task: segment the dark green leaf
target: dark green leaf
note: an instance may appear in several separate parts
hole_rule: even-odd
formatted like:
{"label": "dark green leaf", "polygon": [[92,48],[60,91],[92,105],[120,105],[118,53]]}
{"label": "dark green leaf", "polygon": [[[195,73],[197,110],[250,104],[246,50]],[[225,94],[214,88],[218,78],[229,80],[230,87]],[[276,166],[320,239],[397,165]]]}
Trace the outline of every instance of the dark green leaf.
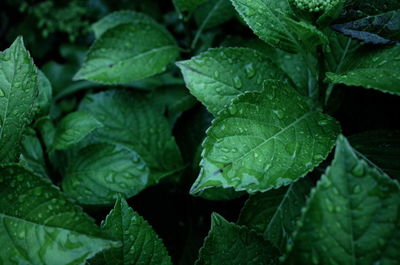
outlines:
{"label": "dark green leaf", "polygon": [[183,74],[187,86],[192,94],[207,107],[210,112],[215,115],[236,96],[246,91],[261,90],[263,81],[267,79],[285,79],[285,74],[278,67],[262,54],[254,50],[245,48],[217,48],[208,51],[192,58],[191,60],[183,61],[177,63]]}
{"label": "dark green leaf", "polygon": [[286,187],[270,191],[263,193],[259,193],[251,196],[246,202],[241,211],[238,223],[240,225],[244,225],[262,234],[264,238],[272,243],[276,247],[283,251],[288,241],[290,243],[292,234],[295,228],[296,221],[301,213],[301,208],[305,205],[307,197],[310,191],[312,186],[310,181],[306,179],[302,179]]}
{"label": "dark green leaf", "polygon": [[110,84],[121,84],[130,82],[141,79],[163,72],[168,64],[174,61],[179,54],[179,49],[174,39],[166,30],[155,24],[142,21],[137,21],[134,23],[121,24],[108,30],[97,39],[91,47],[81,68],[74,78],[76,80],[85,79],[99,83]]}
{"label": "dark green leaf", "polygon": [[382,130],[380,131],[373,131],[356,134],[348,138],[353,147],[360,152],[358,155],[363,155],[371,161],[376,164],[391,176],[395,177],[400,181],[400,131],[388,131]]}
{"label": "dark green leaf", "polygon": [[38,70],[38,90],[37,103],[39,110],[36,114],[37,117],[42,117],[40,116],[48,115],[50,108],[50,107],[52,100],[52,87],[50,82],[47,78],[42,71]]}
{"label": "dark green leaf", "polygon": [[132,210],[124,199],[118,198],[113,209],[102,223],[101,226],[102,230],[107,234],[114,237],[123,242],[123,246],[119,248],[116,248],[103,252],[105,259],[105,264],[110,265],[136,265],[140,264],[157,265],[172,265],[171,259],[162,241],[147,222],[138,214]]}
{"label": "dark green leaf", "polygon": [[290,8],[287,0],[231,0],[234,6],[240,15],[259,38],[266,42],[272,46],[282,49],[286,51],[295,53],[302,52],[306,50],[310,50],[317,45],[323,43],[327,42],[326,37],[315,27],[308,23],[302,21],[300,22],[293,20],[290,16]]}
{"label": "dark green leaf", "polygon": [[76,153],[70,159],[64,172],[64,178],[62,184],[63,190],[72,198],[85,205],[103,205],[113,203],[119,194],[123,194],[127,199],[137,194],[147,186],[149,181],[149,169],[138,154],[130,150],[117,145],[105,144],[92,144],[80,150]]}
{"label": "dark green leaf", "polygon": [[363,50],[356,53],[354,55],[340,73],[327,72],[327,76],[330,81],[336,84],[340,83],[350,86],[362,86],[366,88],[370,88],[393,94],[400,95],[400,46],[395,46],[390,48],[375,50]]}
{"label": "dark green leaf", "polygon": [[286,264],[322,264],[326,265],[341,264],[397,264],[400,259],[400,254],[398,250],[400,246],[400,191],[399,184],[375,167],[368,166],[366,162],[357,155],[344,137],[340,136],[338,140],[335,157],[331,165],[311,193],[296,230],[292,244],[288,245],[288,253],[286,257]]}
{"label": "dark green leaf", "polygon": [[287,185],[304,176],[317,165],[324,160],[333,147],[340,129],[338,124],[333,118],[318,111],[312,110],[307,98],[300,96],[294,89],[287,85],[277,81],[275,82],[267,82],[264,91],[247,92],[234,99],[229,107],[220,112],[207,133],[207,137],[203,143],[203,149],[200,175],[192,187],[191,193],[196,194],[214,187],[233,188],[237,191],[261,192]]}
{"label": "dark green leaf", "polygon": [[172,0],[172,1],[176,8],[178,12],[190,11],[188,12],[190,12],[195,10],[196,8],[207,0]]}
{"label": "dark green leaf", "polygon": [[162,115],[143,94],[124,91],[115,91],[115,90],[88,95],[81,103],[79,110],[90,113],[104,125],[96,130],[93,135],[96,140],[121,145],[126,147],[136,152],[146,163],[150,170],[150,178],[149,185],[155,184],[164,177],[170,175],[178,170],[182,167],[182,163],[180,153],[174,139],[171,134],[171,129],[167,121]]}
{"label": "dark green leaf", "polygon": [[0,245],[0,259],[3,264],[28,264],[53,265],[57,264],[74,265],[83,264],[86,259],[103,250],[117,246],[115,241],[107,239],[89,216],[85,215],[81,209],[73,204],[54,186],[34,175],[21,167],[11,165],[0,167]]}
{"label": "dark green leaf", "polygon": [[266,241],[259,235],[253,231],[245,227],[230,223],[221,216],[215,213],[212,216],[211,230],[205,240],[203,246],[200,250],[199,257],[195,264],[198,265],[244,265],[267,265],[278,264],[277,257],[278,252],[270,243]]}
{"label": "dark green leaf", "polygon": [[92,132],[96,129],[101,127],[104,125],[93,116],[89,113],[85,112],[76,111],[64,117],[59,124],[56,131],[53,145],[54,149],[61,150],[66,149],[76,144],[82,140]]}
{"label": "dark green leaf", "polygon": [[14,161],[18,158],[19,152],[20,144],[25,126],[31,122],[34,114],[34,105],[38,91],[37,70],[28,52],[25,48],[21,37],[18,37],[9,48],[0,53],[0,162],[9,162]]}

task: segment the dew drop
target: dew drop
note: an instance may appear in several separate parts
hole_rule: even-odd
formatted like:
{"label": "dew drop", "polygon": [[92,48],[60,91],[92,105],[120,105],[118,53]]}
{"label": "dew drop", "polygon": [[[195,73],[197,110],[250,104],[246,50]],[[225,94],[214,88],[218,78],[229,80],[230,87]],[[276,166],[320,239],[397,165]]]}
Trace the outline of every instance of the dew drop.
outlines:
{"label": "dew drop", "polygon": [[229,112],[231,115],[235,115],[237,113],[237,109],[235,105],[231,105],[229,108]]}
{"label": "dew drop", "polygon": [[254,68],[253,64],[250,63],[250,64],[245,65],[245,68],[246,76],[249,78],[255,77],[253,76],[257,73],[256,72]]}
{"label": "dew drop", "polygon": [[324,126],[328,125],[329,121],[327,120],[322,120],[318,121],[318,123],[320,126]]}
{"label": "dew drop", "polygon": [[278,118],[279,119],[283,119],[284,115],[282,111],[280,110],[273,110],[273,112]]}
{"label": "dew drop", "polygon": [[357,194],[358,193],[362,190],[361,189],[360,185],[356,185],[353,189],[353,193]]}
{"label": "dew drop", "polygon": [[241,77],[235,76],[233,80],[234,86],[235,88],[240,89],[242,86],[242,82],[240,78]]}
{"label": "dew drop", "polygon": [[1,89],[0,90],[0,97],[4,97],[5,95],[4,91]]}
{"label": "dew drop", "polygon": [[358,163],[353,167],[352,172],[355,176],[359,177],[363,176],[365,171],[364,166],[362,163]]}

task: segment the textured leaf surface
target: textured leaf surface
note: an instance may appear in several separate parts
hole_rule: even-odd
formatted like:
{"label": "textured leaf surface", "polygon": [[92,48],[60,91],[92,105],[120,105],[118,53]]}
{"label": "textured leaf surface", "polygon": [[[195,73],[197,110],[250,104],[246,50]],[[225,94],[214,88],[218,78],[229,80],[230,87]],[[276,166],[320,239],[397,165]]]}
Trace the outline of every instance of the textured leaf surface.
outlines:
{"label": "textured leaf surface", "polygon": [[178,65],[182,72],[187,86],[192,94],[207,107],[208,110],[215,115],[236,96],[246,91],[257,90],[262,90],[262,82],[266,79],[285,79],[285,74],[278,67],[262,54],[254,50],[245,48],[217,48],[208,51],[189,60],[179,62]]}
{"label": "textured leaf surface", "polygon": [[73,157],[65,170],[62,186],[64,191],[80,203],[89,205],[94,204],[110,204],[114,202],[119,192],[128,198],[138,193],[145,188],[148,183],[149,170],[145,163],[138,154],[130,150],[117,145],[105,144],[92,144],[80,150]]}
{"label": "textured leaf surface", "polygon": [[164,177],[173,173],[182,167],[180,152],[171,134],[171,130],[169,124],[163,116],[143,94],[124,91],[109,91],[88,95],[81,103],[79,110],[90,113],[103,124],[103,127],[97,129],[92,136],[97,140],[121,145],[135,151],[145,162],[150,169],[150,176],[149,185],[155,184]]}
{"label": "textured leaf surface", "polygon": [[363,155],[381,168],[390,176],[396,177],[400,181],[400,131],[389,131],[383,130],[381,131],[373,131],[356,134],[349,137],[349,140],[352,145],[358,151]]}
{"label": "textured leaf surface", "polygon": [[68,148],[79,142],[87,136],[96,129],[101,127],[104,125],[99,121],[92,115],[90,113],[77,111],[69,114],[63,118],[58,126],[55,134],[54,145],[54,149],[60,150]]}
{"label": "textured leaf surface", "polygon": [[237,191],[246,191],[251,193],[259,191],[263,191],[289,184],[303,176],[324,160],[334,145],[336,137],[340,130],[337,122],[328,115],[312,110],[305,97],[300,96],[293,88],[280,82],[267,82],[263,92],[248,92],[234,99],[229,107],[221,112],[207,132],[207,137],[203,144],[203,149],[200,174],[191,190],[192,194],[200,193],[204,190],[214,187],[232,187]]}
{"label": "textured leaf surface", "polygon": [[253,195],[247,200],[241,211],[238,223],[240,225],[244,225],[262,234],[265,239],[269,241],[275,246],[281,250],[284,250],[288,241],[290,241],[296,224],[296,220],[300,217],[301,209],[306,204],[306,199],[310,191],[312,186],[310,181],[306,179],[302,179],[292,184],[288,187],[283,187],[279,189]]}
{"label": "textured leaf surface", "polygon": [[96,40],[89,50],[85,60],[81,68],[74,78],[75,80],[83,79],[106,84],[117,84],[126,83],[148,77],[163,72],[166,66],[177,58],[179,51],[175,41],[171,35],[159,26],[154,24],[140,21],[141,22],[122,24],[114,27],[105,32],[100,38]]}
{"label": "textured leaf surface", "polygon": [[7,162],[16,161],[19,151],[20,143],[25,126],[30,123],[33,117],[33,108],[38,92],[37,69],[33,63],[32,59],[24,46],[22,38],[19,36],[9,48],[0,53],[0,162]]}
{"label": "textured leaf surface", "polygon": [[327,73],[327,77],[331,82],[343,84],[350,86],[362,86],[366,88],[370,88],[393,94],[400,95],[400,89],[399,85],[400,81],[400,46],[394,46],[389,48],[376,50],[364,50],[357,53],[354,56],[344,68],[340,74],[331,73]]}
{"label": "textured leaf surface", "polygon": [[84,214],[82,210],[73,204],[55,187],[19,166],[0,166],[0,240],[1,244],[0,253],[0,259],[3,264],[41,264],[56,265],[63,264],[74,265],[83,264],[85,260],[91,257],[96,253],[116,245],[116,242],[110,240],[104,236],[91,218]]}
{"label": "textured leaf surface", "polygon": [[290,8],[287,0],[231,0],[234,6],[240,15],[259,38],[266,42],[272,46],[291,52],[295,53],[310,49],[316,45],[326,42],[325,38],[322,33],[313,26],[305,22],[298,22],[290,18]]}
{"label": "textured leaf surface", "polygon": [[392,11],[373,16],[369,16],[353,21],[348,22],[343,24],[338,24],[332,25],[332,28],[345,35],[358,40],[362,41],[366,43],[379,44],[387,44],[400,43],[400,10]]}
{"label": "textured leaf surface", "polygon": [[399,184],[377,169],[369,166],[364,160],[359,158],[344,137],[339,136],[334,160],[311,194],[294,236],[293,245],[288,245],[289,253],[287,259],[287,264],[398,264],[400,257],[398,250],[400,245],[400,193]]}
{"label": "textured leaf surface", "polygon": [[195,264],[198,265],[241,265],[245,264],[250,265],[267,265],[278,264],[277,259],[277,250],[268,242],[264,240],[261,236],[247,228],[227,221],[221,216],[214,213],[212,216],[211,230],[205,240],[203,246],[200,250],[199,258]]}
{"label": "textured leaf surface", "polygon": [[116,248],[103,252],[105,264],[110,265],[135,265],[137,264],[172,265],[171,259],[162,241],[147,222],[138,214],[132,210],[124,199],[119,198],[116,202],[114,208],[102,223],[101,226],[102,230],[107,234],[114,237],[123,242],[123,246],[119,248]]}

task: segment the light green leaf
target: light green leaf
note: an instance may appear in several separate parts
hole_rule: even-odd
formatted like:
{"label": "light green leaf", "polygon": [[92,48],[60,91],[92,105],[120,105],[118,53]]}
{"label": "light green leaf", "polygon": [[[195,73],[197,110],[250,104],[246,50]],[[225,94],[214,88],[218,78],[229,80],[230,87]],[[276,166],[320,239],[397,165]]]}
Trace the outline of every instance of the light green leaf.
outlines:
{"label": "light green leaf", "polygon": [[149,185],[155,184],[164,177],[168,176],[177,171],[182,167],[180,152],[171,133],[171,129],[167,121],[162,115],[143,94],[124,91],[108,91],[89,95],[82,100],[79,110],[90,113],[103,124],[103,128],[99,128],[92,134],[96,140],[121,145],[135,151],[146,163],[150,170],[150,176]]}
{"label": "light green leaf", "polygon": [[14,165],[0,166],[0,245],[0,259],[2,263],[11,265],[15,264],[66,265],[74,265],[83,264],[86,260],[102,250],[118,246],[116,242],[110,240],[104,236],[91,218],[83,213],[82,209],[73,204],[54,186],[34,175],[25,169]]}
{"label": "light green leaf", "polygon": [[264,91],[247,92],[234,99],[229,107],[220,112],[207,132],[207,136],[203,144],[203,149],[200,174],[191,190],[191,194],[199,194],[203,191],[214,187],[233,188],[237,191],[246,191],[250,193],[261,192],[287,185],[304,176],[325,159],[334,145],[336,137],[340,130],[338,123],[332,118],[316,110],[312,110],[307,98],[301,96],[290,86],[277,81],[266,82]]}
{"label": "light green leaf", "polygon": [[359,151],[358,155],[363,156],[365,160],[370,160],[386,172],[390,176],[395,177],[400,181],[400,131],[379,130],[377,131],[369,131],[361,133],[356,134],[349,137],[349,141],[354,148]]}
{"label": "light green leaf", "polygon": [[245,225],[251,229],[253,229],[257,232],[262,234],[264,238],[272,243],[276,247],[283,251],[287,243],[291,240],[292,232],[294,231],[296,223],[295,222],[299,217],[301,213],[301,208],[305,205],[307,197],[311,189],[312,185],[310,181],[306,179],[301,179],[287,187],[283,187],[279,189],[273,190],[263,193],[259,193],[251,196],[246,202],[241,211],[238,223],[240,225]]}
{"label": "light green leaf", "polygon": [[25,48],[21,37],[18,37],[9,48],[0,53],[0,162],[6,163],[17,160],[19,153],[20,144],[25,126],[29,124],[32,120],[34,112],[34,105],[38,91],[37,70],[28,52]]}
{"label": "light green leaf", "polygon": [[109,14],[98,21],[91,26],[95,34],[96,38],[99,38],[106,31],[119,25],[124,24],[130,23],[134,24],[138,23],[149,24],[159,28],[160,30],[164,31],[168,34],[165,28],[158,24],[155,20],[148,16],[144,14],[132,11],[123,10],[121,11],[117,11]]}
{"label": "light green leaf", "polygon": [[73,155],[68,162],[64,174],[64,178],[62,184],[63,190],[72,198],[85,205],[104,205],[113,203],[118,195],[122,194],[127,198],[134,196],[146,187],[148,183],[149,170],[145,163],[138,154],[121,146],[108,144],[93,144],[83,148]]}
{"label": "light green leaf", "polygon": [[243,226],[239,226],[233,223],[230,223],[221,216],[213,212],[212,219],[211,229],[205,240],[202,248],[200,249],[199,258],[194,265],[244,265],[267,265],[278,264],[277,257],[278,252],[270,243],[266,241],[259,235],[253,231]]}
{"label": "light green leaf", "polygon": [[371,49],[360,51],[353,56],[349,62],[339,74],[330,72],[326,75],[330,81],[336,84],[340,83],[350,86],[362,86],[366,88],[370,88],[397,95],[400,95],[400,46],[397,45],[386,49],[377,49],[371,50]]}
{"label": "light green leaf", "polygon": [[238,95],[246,91],[261,90],[263,81],[267,79],[285,79],[285,73],[282,71],[264,55],[254,50],[246,48],[215,48],[194,57],[190,60],[178,62],[177,64],[180,68],[182,72],[187,86],[192,94],[207,107],[210,112],[215,115],[228,104]]}
{"label": "light green leaf", "polygon": [[104,125],[99,121],[92,115],[86,112],[77,111],[72,113],[71,113],[64,117],[59,124],[56,130],[55,135],[53,148],[57,150],[61,150],[66,149],[76,144],[82,140],[92,132],[98,128],[102,127]]}
{"label": "light green leaf", "polygon": [[101,227],[104,232],[110,236],[114,236],[123,243],[122,247],[108,250],[103,252],[105,264],[110,265],[133,265],[137,264],[172,265],[171,259],[162,241],[147,222],[129,206],[124,199],[118,198],[113,209],[102,223]]}
{"label": "light green leaf", "polygon": [[191,12],[195,10],[196,8],[207,0],[172,0],[173,3],[178,12],[183,13],[181,12],[187,11]]}
{"label": "light green leaf", "polygon": [[286,259],[286,264],[322,264],[326,265],[341,264],[383,264],[388,265],[397,264],[400,259],[400,254],[398,250],[400,246],[400,190],[398,182],[392,180],[377,168],[367,165],[366,161],[360,158],[355,152],[344,137],[340,136],[338,140],[335,157],[331,165],[313,190],[298,224],[298,228],[294,235],[293,244],[288,245],[288,253]]}
{"label": "light green leaf", "polygon": [[24,134],[22,141],[22,147],[20,159],[20,163],[33,172],[39,176],[43,177],[44,179],[49,180],[49,178],[45,162],[42,146],[34,130],[30,130]]}
{"label": "light green leaf", "polygon": [[326,37],[315,27],[305,22],[301,21],[300,22],[293,20],[290,16],[290,8],[287,0],[231,0],[234,6],[240,15],[259,38],[266,42],[272,46],[293,53],[303,52],[306,50],[312,50],[317,44],[327,43]]}
{"label": "light green leaf", "polygon": [[86,79],[95,82],[107,84],[122,84],[145,78],[163,72],[168,64],[174,61],[180,53],[178,47],[172,36],[164,29],[160,28],[160,26],[141,21],[137,21],[133,23],[122,24],[109,29],[96,40],[89,50],[82,67],[74,77],[75,80]]}

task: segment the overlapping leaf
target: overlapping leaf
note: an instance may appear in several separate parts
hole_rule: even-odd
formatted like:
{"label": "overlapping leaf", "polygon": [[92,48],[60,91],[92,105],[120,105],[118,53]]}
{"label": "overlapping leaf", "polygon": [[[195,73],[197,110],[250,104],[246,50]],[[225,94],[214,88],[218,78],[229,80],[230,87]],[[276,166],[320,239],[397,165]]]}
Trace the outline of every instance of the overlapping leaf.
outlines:
{"label": "overlapping leaf", "polygon": [[240,265],[244,264],[251,265],[267,265],[278,264],[277,257],[278,251],[267,241],[266,241],[259,235],[253,231],[245,227],[230,223],[221,216],[215,213],[212,216],[211,230],[205,240],[203,246],[200,250],[199,257],[195,264],[198,265],[212,265],[216,264],[221,265]]}
{"label": "overlapping leaf", "polygon": [[85,79],[99,83],[110,84],[117,84],[126,83],[148,77],[163,72],[168,64],[174,61],[177,57],[179,53],[178,47],[172,36],[163,28],[154,21],[148,21],[152,18],[142,19],[143,14],[138,19],[131,22],[112,27],[101,35],[94,43],[90,49],[81,68],[74,78],[75,80]]}
{"label": "overlapping leaf", "polygon": [[143,94],[124,91],[110,90],[112,91],[103,92],[89,95],[82,100],[79,110],[90,113],[103,124],[103,128],[98,128],[91,136],[98,141],[106,142],[121,145],[136,152],[145,162],[150,169],[150,174],[149,185],[153,185],[163,178],[177,171],[182,167],[182,163],[180,153],[174,139],[171,134],[171,129],[167,121],[162,115]]}
{"label": "overlapping leaf", "polygon": [[233,188],[237,191],[255,192],[268,190],[289,184],[303,176],[324,160],[334,145],[336,137],[339,132],[339,125],[333,118],[318,111],[312,110],[306,98],[301,96],[291,87],[280,82],[267,82],[263,92],[247,92],[234,99],[229,107],[222,111],[214,121],[207,133],[207,137],[203,144],[202,160],[200,164],[202,168],[199,176],[191,189],[191,194],[201,194],[202,191],[215,187]]}
{"label": "overlapping leaf", "polygon": [[89,258],[101,251],[116,246],[118,242],[108,239],[100,230],[89,216],[85,215],[81,209],[73,204],[55,187],[24,169],[18,166],[0,166],[0,241],[1,245],[0,252],[0,259],[3,264],[19,264],[64,265],[83,264]]}
{"label": "overlapping leaf", "polygon": [[136,153],[128,149],[117,145],[107,144],[92,144],[80,150],[71,158],[65,170],[62,186],[64,191],[80,203],[89,205],[106,204],[111,204],[119,194],[123,194],[127,198],[137,194],[147,186],[149,181],[149,170],[142,158]]}
{"label": "overlapping leaf", "polygon": [[9,48],[0,53],[0,162],[5,162],[16,161],[19,154],[20,144],[25,126],[31,122],[34,112],[34,105],[38,92],[37,70],[28,52],[25,48],[21,37],[18,37]]}
{"label": "overlapping leaf", "polygon": [[135,265],[137,264],[172,265],[171,259],[162,241],[147,222],[137,213],[132,210],[124,199],[119,198],[116,202],[114,208],[102,223],[101,228],[105,233],[118,239],[123,243],[122,247],[108,250],[103,252],[105,264],[108,265]]}
{"label": "overlapping leaf", "polygon": [[254,50],[245,48],[217,48],[208,51],[189,60],[179,62],[178,65],[182,72],[187,86],[192,94],[205,105],[210,112],[215,115],[236,96],[246,91],[261,90],[262,86],[262,82],[266,79],[285,79],[285,73],[282,71],[264,55]]}
{"label": "overlapping leaf", "polygon": [[290,8],[287,0],[231,0],[234,6],[240,15],[259,38],[266,42],[272,46],[282,49],[286,51],[296,53],[311,49],[317,45],[326,42],[326,39],[322,33],[315,27],[308,23],[295,21],[290,16]]}
{"label": "overlapping leaf", "polygon": [[298,224],[298,228],[294,235],[293,243],[288,246],[288,253],[285,264],[389,264],[398,264],[400,257],[398,249],[400,245],[400,190],[398,182],[391,179],[377,168],[369,166],[366,161],[362,159],[357,155],[344,137],[339,136],[334,160],[310,196],[301,219]]}
{"label": "overlapping leaf", "polygon": [[384,49],[364,50],[355,53],[349,62],[340,73],[327,72],[327,76],[330,81],[336,84],[338,83],[350,86],[362,86],[366,88],[370,88],[393,94],[400,95],[400,89],[399,85],[400,81],[400,46],[395,46]]}

